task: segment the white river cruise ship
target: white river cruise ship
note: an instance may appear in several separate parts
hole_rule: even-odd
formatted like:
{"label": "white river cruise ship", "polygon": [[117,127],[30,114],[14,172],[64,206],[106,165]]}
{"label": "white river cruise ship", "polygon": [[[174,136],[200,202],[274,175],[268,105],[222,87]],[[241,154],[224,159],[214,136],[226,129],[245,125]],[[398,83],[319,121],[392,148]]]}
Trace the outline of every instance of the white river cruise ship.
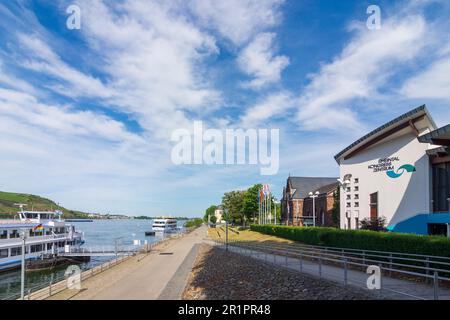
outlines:
{"label": "white river cruise ship", "polygon": [[166,232],[168,233],[177,231],[177,220],[175,219],[168,218],[166,219],[156,219],[153,221],[153,225],[152,227],[153,231],[158,232]]}
{"label": "white river cruise ship", "polygon": [[74,226],[66,223],[61,219],[62,211],[25,211],[21,210],[18,214],[20,219],[8,220],[0,220],[0,271],[3,271],[15,268],[20,267],[21,263],[22,247],[22,234],[25,234],[25,246],[26,260],[38,259],[48,254],[56,254],[70,250],[70,247],[83,245],[84,241],[82,232],[76,231]]}

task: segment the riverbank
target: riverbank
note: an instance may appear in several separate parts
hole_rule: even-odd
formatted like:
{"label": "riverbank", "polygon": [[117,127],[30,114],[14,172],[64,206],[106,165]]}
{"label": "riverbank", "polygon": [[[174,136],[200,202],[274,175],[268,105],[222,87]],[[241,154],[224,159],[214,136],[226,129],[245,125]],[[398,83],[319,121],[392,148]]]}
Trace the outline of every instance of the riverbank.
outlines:
{"label": "riverbank", "polygon": [[365,291],[354,288],[340,286],[335,283],[293,271],[268,265],[258,260],[207,245],[203,245],[200,249],[186,288],[183,294],[183,299],[190,300],[357,300],[375,299]]}

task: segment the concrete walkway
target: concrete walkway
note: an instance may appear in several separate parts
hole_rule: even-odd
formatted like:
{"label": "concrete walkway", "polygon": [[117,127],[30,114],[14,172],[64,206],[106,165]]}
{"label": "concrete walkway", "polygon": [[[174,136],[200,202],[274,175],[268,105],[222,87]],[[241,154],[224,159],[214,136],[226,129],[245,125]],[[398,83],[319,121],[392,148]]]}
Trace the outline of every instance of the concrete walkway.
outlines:
{"label": "concrete walkway", "polygon": [[[230,251],[245,255],[271,264],[277,266],[287,268],[339,283],[344,285],[344,269],[339,267],[321,264],[320,268],[318,263],[307,260],[300,261],[299,259],[268,253],[256,250],[252,250],[229,246]],[[393,278],[384,275],[382,278],[382,290],[370,290],[370,292],[383,299],[407,300],[433,300],[435,294],[433,286],[415,282]],[[369,275],[360,271],[349,269],[347,271],[347,284],[368,290],[366,285]],[[438,300],[450,300],[450,290],[440,287],[437,291]],[[211,241],[207,241],[212,245],[218,245]]]}
{"label": "concrete walkway", "polygon": [[180,299],[195,259],[197,244],[201,243],[206,233],[206,227],[203,226],[179,239],[174,239],[168,242],[164,247],[159,250],[146,255],[140,255],[128,263],[128,261],[83,282],[81,291],[66,290],[52,297],[52,299],[95,300],[154,300],[159,298],[164,299]]}

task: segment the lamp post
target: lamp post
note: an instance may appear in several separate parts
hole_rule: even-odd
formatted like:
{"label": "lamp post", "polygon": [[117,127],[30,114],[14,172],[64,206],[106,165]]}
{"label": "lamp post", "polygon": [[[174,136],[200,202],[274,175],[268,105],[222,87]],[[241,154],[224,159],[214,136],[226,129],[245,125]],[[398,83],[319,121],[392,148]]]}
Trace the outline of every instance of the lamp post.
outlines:
{"label": "lamp post", "polygon": [[21,300],[24,300],[25,284],[25,257],[26,249],[25,251],[26,245],[25,247],[26,238],[26,234],[25,229],[22,229],[21,232],[22,247],[21,250],[22,257],[21,258]]}
{"label": "lamp post", "polygon": [[228,251],[228,221],[229,217],[228,213],[228,209],[225,209],[226,217],[225,222],[226,220],[226,251]]}
{"label": "lamp post", "polygon": [[315,204],[315,200],[319,195],[320,194],[317,190],[315,193],[311,192],[309,193],[309,197],[312,198],[313,204],[313,225],[315,228],[316,224],[316,219]]}

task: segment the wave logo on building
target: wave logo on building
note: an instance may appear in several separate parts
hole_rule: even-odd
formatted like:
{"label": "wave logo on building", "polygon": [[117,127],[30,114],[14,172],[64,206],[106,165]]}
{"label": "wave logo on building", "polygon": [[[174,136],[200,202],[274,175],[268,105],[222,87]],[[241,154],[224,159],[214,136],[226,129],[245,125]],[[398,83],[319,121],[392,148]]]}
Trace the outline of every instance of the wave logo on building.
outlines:
{"label": "wave logo on building", "polygon": [[386,172],[389,177],[395,179],[401,177],[405,172],[412,173],[416,171],[416,167],[410,164],[405,164],[397,169],[396,171],[392,170]]}

